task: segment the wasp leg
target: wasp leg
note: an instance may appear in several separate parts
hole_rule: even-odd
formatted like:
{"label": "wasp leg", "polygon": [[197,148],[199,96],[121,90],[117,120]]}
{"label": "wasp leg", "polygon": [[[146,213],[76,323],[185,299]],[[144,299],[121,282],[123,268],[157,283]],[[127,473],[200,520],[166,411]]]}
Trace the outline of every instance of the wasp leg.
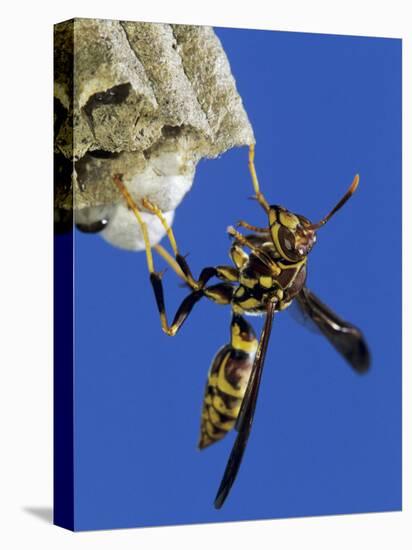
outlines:
{"label": "wasp leg", "polygon": [[[204,288],[206,283],[211,277],[215,276],[217,272],[217,268],[204,268],[199,279],[199,287],[186,297],[177,311],[174,319],[171,325],[168,324],[166,313],[163,286],[161,274],[154,271],[150,272],[150,279],[154,293],[160,317],[162,329],[167,334],[171,336],[175,335],[191,311],[194,305],[204,296],[208,297],[219,303],[225,304],[230,302],[233,292],[233,288],[231,284],[227,283],[222,283],[213,287],[208,287]],[[230,287],[231,291],[230,295],[226,296],[224,290],[228,295],[225,285]]]}
{"label": "wasp leg", "polygon": [[172,248],[177,263],[184,274],[187,284],[194,290],[198,290],[202,288],[211,277],[215,276],[214,268],[205,268],[202,272],[198,280],[194,278],[190,269],[184,257],[179,252],[172,228],[169,226],[160,209],[146,198],[142,199],[142,205],[153,214],[156,215],[162,224],[165,230]]}
{"label": "wasp leg", "polygon": [[162,253],[163,257],[176,272],[175,262],[183,274],[186,282],[193,290],[198,290],[203,289],[209,280],[213,277],[217,277],[225,281],[238,281],[238,271],[230,266],[204,267],[197,281],[193,276],[189,266],[186,260],[179,252],[175,238],[172,229],[168,224],[161,210],[146,198],[142,200],[142,204],[145,208],[158,217],[166,232],[175,256],[175,261],[167,254]]}
{"label": "wasp leg", "polygon": [[165,230],[169,240],[172,248],[176,257],[178,254],[178,250],[176,241],[172,229],[168,224],[162,212],[159,207],[154,204],[146,198],[143,198],[141,202],[143,206],[158,218],[162,224]]}
{"label": "wasp leg", "polygon": [[230,343],[222,347],[217,353],[212,362],[207,381],[204,398],[199,442],[198,447],[202,449],[223,438],[235,426],[252,368],[255,354],[258,344],[254,330],[251,326],[242,316],[233,314],[231,324],[231,334]]}
{"label": "wasp leg", "polygon": [[245,252],[241,246],[235,242],[231,246],[229,254],[234,264],[239,270],[243,268],[249,259],[249,255]]}
{"label": "wasp leg", "polygon": [[174,336],[178,331],[192,310],[194,306],[204,295],[203,291],[201,290],[191,292],[182,302],[176,313],[173,321],[171,325],[168,324],[165,308],[165,305],[163,287],[161,277],[158,273],[150,273],[150,279],[154,292],[163,331],[170,336]]}
{"label": "wasp leg", "polygon": [[150,279],[154,292],[163,331],[170,336],[174,336],[178,331],[192,310],[194,306],[202,297],[206,297],[221,305],[226,305],[230,303],[235,289],[231,283],[221,283],[198,290],[193,291],[183,300],[176,313],[173,321],[170,326],[167,319],[164,296],[163,286],[160,274],[154,272],[150,274]]}
{"label": "wasp leg", "polygon": [[116,174],[114,177],[114,182],[117,187],[124,197],[128,205],[135,215],[140,227],[144,241],[145,245],[145,249],[148,268],[150,274],[154,273],[154,266],[153,259],[149,237],[147,227],[141,216],[140,212],[137,207],[134,201],[123,182],[121,174]]}
{"label": "wasp leg", "polygon": [[[151,275],[155,273],[153,258],[149,236],[146,223],[145,223],[135,202],[123,182],[120,174],[114,175],[114,182],[124,197],[128,205],[135,215],[141,229],[142,235],[144,240],[148,269]],[[163,247],[156,245],[156,249],[179,275],[183,277],[186,283],[196,291],[200,288],[198,284],[193,285],[186,275],[186,273],[180,267],[178,263],[174,261]],[[160,215],[156,212],[166,230],[174,251],[177,251],[176,243],[171,229],[162,215]],[[152,209],[156,207],[151,206]]]}
{"label": "wasp leg", "polygon": [[186,277],[181,269],[179,265],[176,261],[162,245],[158,244],[157,244],[152,247],[158,252],[158,253],[169,265],[181,279],[185,282],[186,282]]}
{"label": "wasp leg", "polygon": [[267,228],[262,228],[252,225],[245,221],[241,220],[239,220],[236,224],[237,227],[243,227],[252,231],[257,232],[255,233],[269,234],[269,229]]}
{"label": "wasp leg", "polygon": [[[215,276],[224,281],[229,282],[237,282],[239,279],[239,271],[236,267],[223,265],[221,265],[214,268],[212,267],[204,268],[199,279],[203,285],[210,279],[206,279],[206,275],[210,275],[210,277]],[[186,277],[176,260],[159,244],[158,244],[153,247],[162,257],[182,280],[187,283]]]}
{"label": "wasp leg", "polygon": [[261,206],[262,206],[266,213],[269,213],[269,205],[260,189],[255,167],[254,163],[255,151],[255,147],[252,143],[249,148],[249,162],[248,162],[250,174],[251,174],[252,182],[255,193],[255,197]]}
{"label": "wasp leg", "polygon": [[[207,267],[202,270],[198,281],[195,281],[183,257],[179,255],[173,233],[159,209],[146,200],[142,203],[158,216],[166,230],[173,249],[176,255],[176,262],[163,247],[157,247],[158,252],[185,281],[194,291],[184,299],[175,316],[173,323],[169,325],[166,317],[162,277],[161,273],[155,272],[150,242],[146,225],[141,216],[140,212],[122,180],[120,175],[116,175],[113,180],[125,198],[127,203],[134,213],[140,226],[144,240],[148,267],[150,275],[150,279],[154,292],[161,320],[161,326],[165,333],[171,336],[175,335],[191,311],[193,307],[201,297],[206,296],[218,303],[229,304],[233,294],[233,287],[231,283],[238,280],[238,270],[230,266]],[[208,281],[215,276],[227,281],[211,287],[204,288]]]}
{"label": "wasp leg", "polygon": [[203,291],[204,295],[216,303],[222,305],[227,305],[231,303],[235,289],[235,287],[230,283],[221,283],[206,287]]}
{"label": "wasp leg", "polygon": [[227,232],[228,230],[229,235],[233,236],[239,244],[248,248],[253,252],[255,256],[259,258],[270,270],[274,275],[279,275],[281,271],[274,261],[260,248],[256,246],[246,237],[236,230],[233,226],[229,226]]}

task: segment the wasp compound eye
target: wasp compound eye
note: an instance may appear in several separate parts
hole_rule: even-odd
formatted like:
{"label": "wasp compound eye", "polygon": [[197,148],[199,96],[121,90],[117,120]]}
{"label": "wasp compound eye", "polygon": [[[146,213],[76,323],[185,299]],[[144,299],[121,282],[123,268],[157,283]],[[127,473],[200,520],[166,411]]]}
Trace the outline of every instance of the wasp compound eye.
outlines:
{"label": "wasp compound eye", "polygon": [[284,252],[288,254],[291,252],[295,251],[295,236],[290,230],[283,226],[282,225],[279,229],[278,238],[279,238],[279,242]]}

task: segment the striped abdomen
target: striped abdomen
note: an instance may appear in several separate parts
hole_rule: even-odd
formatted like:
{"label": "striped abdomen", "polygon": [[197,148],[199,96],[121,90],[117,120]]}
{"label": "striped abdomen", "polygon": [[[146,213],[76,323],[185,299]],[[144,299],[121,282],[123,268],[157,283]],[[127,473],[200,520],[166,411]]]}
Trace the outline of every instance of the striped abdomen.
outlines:
{"label": "striped abdomen", "polygon": [[234,427],[246,389],[250,375],[258,343],[252,327],[239,315],[233,315],[231,327],[231,342],[219,350],[213,361],[209,372],[202,412],[201,429],[199,448],[202,449],[223,438],[227,432]]}

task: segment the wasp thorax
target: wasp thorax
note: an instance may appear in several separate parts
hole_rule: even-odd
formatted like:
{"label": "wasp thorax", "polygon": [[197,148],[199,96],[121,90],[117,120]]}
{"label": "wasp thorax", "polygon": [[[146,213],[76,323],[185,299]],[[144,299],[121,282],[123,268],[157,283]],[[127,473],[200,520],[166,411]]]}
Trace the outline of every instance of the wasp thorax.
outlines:
{"label": "wasp thorax", "polygon": [[272,240],[278,252],[283,259],[294,262],[304,258],[311,250],[316,240],[316,233],[310,226],[310,221],[303,216],[295,214],[278,205],[271,205],[269,212],[269,222]]}

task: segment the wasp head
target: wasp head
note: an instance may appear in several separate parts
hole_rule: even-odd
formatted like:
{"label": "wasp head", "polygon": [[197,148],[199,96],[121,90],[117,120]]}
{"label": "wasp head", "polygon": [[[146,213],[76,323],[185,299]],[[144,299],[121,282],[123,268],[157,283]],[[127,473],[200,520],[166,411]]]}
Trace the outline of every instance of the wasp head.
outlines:
{"label": "wasp head", "polygon": [[309,220],[303,216],[291,212],[279,205],[271,205],[269,212],[269,221],[271,236],[277,251],[283,259],[294,262],[303,259],[311,250],[316,240],[316,231],[312,228]]}
{"label": "wasp head", "polygon": [[268,211],[270,232],[272,239],[277,251],[282,258],[288,261],[295,262],[300,260],[307,256],[316,241],[316,231],[321,227],[343,206],[356,190],[359,182],[359,176],[356,175],[351,185],[346,193],[336,205],[322,220],[317,223],[311,223],[308,219],[301,215],[295,214],[281,206],[275,205],[271,205]]}

